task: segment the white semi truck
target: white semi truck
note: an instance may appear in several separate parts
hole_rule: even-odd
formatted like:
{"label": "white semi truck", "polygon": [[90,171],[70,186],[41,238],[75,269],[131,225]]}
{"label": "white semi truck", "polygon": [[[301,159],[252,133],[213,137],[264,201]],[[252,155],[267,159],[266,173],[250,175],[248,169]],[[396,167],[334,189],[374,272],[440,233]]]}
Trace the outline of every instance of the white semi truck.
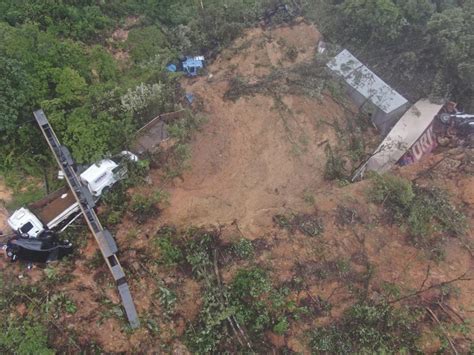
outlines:
{"label": "white semi truck", "polygon": [[[50,194],[41,200],[19,209],[14,212],[8,220],[8,223],[12,230],[21,236],[29,238],[39,238],[44,231],[62,231],[76,219],[80,214],[80,207],[73,194],[68,188],[63,188]],[[97,163],[92,165],[82,173],[80,175],[81,182],[89,191],[95,200],[98,200],[102,194],[120,180],[126,177],[127,171],[124,166],[120,166],[111,159],[105,159]],[[133,161],[139,159],[130,152],[122,152],[121,155],[126,157]]]}
{"label": "white semi truck", "polygon": [[67,188],[63,188],[26,207],[20,208],[13,213],[8,220],[9,226],[20,235],[25,237],[36,238],[46,230],[60,229],[62,224],[69,218],[74,219],[75,215],[79,215],[79,206],[72,193]]}

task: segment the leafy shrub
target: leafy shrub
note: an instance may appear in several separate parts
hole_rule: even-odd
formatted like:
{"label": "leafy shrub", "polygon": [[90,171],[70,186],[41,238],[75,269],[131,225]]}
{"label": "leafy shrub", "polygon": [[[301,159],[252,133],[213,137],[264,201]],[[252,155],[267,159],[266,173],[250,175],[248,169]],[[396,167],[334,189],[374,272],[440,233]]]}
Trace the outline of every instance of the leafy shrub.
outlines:
{"label": "leafy shrub", "polygon": [[212,265],[212,248],[216,238],[215,234],[211,232],[202,231],[194,229],[190,229],[188,232],[188,236],[192,238],[187,244],[186,249],[186,260],[190,265],[194,273],[200,278],[207,277],[209,269]]}
{"label": "leafy shrub", "polygon": [[149,84],[141,83],[133,89],[133,90],[129,88],[127,92],[121,97],[121,101],[122,109],[127,112],[136,113],[144,112],[149,106],[155,104],[162,105],[164,98],[164,84],[160,83]]}
{"label": "leafy shrub", "polygon": [[103,206],[105,207],[104,215],[108,225],[114,225],[119,224],[127,208],[129,198],[123,185],[124,184],[119,184],[112,189],[106,192],[101,196]]}
{"label": "leafy shrub", "polygon": [[187,344],[189,348],[193,353],[200,354],[217,353],[221,342],[227,341],[231,343],[231,335],[226,325],[226,319],[232,314],[231,310],[223,305],[217,291],[213,289],[209,289],[202,296],[203,301],[202,308],[197,320],[192,326],[187,329],[186,336]]}
{"label": "leafy shrub", "polygon": [[241,239],[232,245],[232,250],[236,256],[237,255],[240,258],[244,259],[248,259],[254,255],[254,249],[253,245],[251,241],[244,238],[241,238]]}
{"label": "leafy shrub", "polygon": [[405,179],[392,175],[377,175],[374,176],[374,181],[369,194],[372,201],[381,204],[391,212],[398,219],[408,216],[413,201],[415,197],[411,182]]}
{"label": "leafy shrub", "polygon": [[213,245],[215,245],[216,237],[214,233],[192,228],[187,231],[187,237],[191,239],[187,243],[185,250],[185,257],[197,279],[204,281],[205,287],[202,298],[203,302],[201,310],[197,319],[192,326],[187,329],[186,336],[188,346],[194,353],[209,353],[214,352],[218,349],[220,342],[231,338],[226,325],[226,320],[233,312],[222,302],[223,292],[219,287],[215,275],[213,267]]}
{"label": "leafy shrub", "polygon": [[173,265],[178,263],[183,260],[183,254],[181,250],[178,246],[174,244],[174,238],[176,238],[176,231],[173,227],[164,226],[158,231],[156,236],[157,238],[155,241],[160,250],[160,259],[157,261],[166,265]]}
{"label": "leafy shrub", "polygon": [[131,201],[130,206],[130,210],[133,215],[138,223],[143,223],[149,218],[157,215],[160,211],[157,205],[167,200],[168,194],[160,190],[148,195],[137,194],[133,195]]}
{"label": "leafy shrub", "polygon": [[164,312],[164,315],[168,317],[172,314],[175,306],[176,305],[177,297],[175,292],[161,285],[158,287],[159,291],[159,300],[160,304],[163,308]]}
{"label": "leafy shrub", "polygon": [[466,217],[453,206],[450,202],[446,192],[436,188],[415,188],[416,197],[411,207],[408,222],[410,232],[413,237],[426,237],[436,231],[441,231],[454,236],[459,236],[465,233],[467,227],[466,222]]}
{"label": "leafy shrub", "polygon": [[190,140],[191,135],[194,131],[200,127],[205,120],[201,115],[195,115],[188,111],[186,111],[184,117],[178,120],[173,122],[168,125],[168,131],[171,137],[176,138],[179,142],[184,143]]}
{"label": "leafy shrub", "polygon": [[345,167],[345,163],[344,159],[340,156],[334,153],[332,149],[328,143],[325,149],[326,158],[327,158],[325,166],[324,177],[327,180],[343,180],[347,178],[347,173]]}
{"label": "leafy shrub", "polygon": [[15,320],[11,317],[2,321],[0,336],[0,348],[7,352],[22,354],[34,354],[47,355],[56,353],[52,349],[48,347],[47,329],[42,324],[30,319]]}
{"label": "leafy shrub", "polygon": [[288,321],[286,317],[283,317],[278,320],[278,322],[273,326],[273,330],[276,334],[281,335],[285,334],[287,331],[289,327],[289,325]]}
{"label": "leafy shrub", "polygon": [[168,131],[171,137],[175,138],[177,142],[173,147],[168,157],[166,168],[168,177],[173,178],[181,175],[183,171],[189,167],[188,162],[191,156],[190,147],[188,143],[193,132],[200,127],[200,125],[206,120],[201,116],[194,115],[190,112],[187,112],[183,118],[174,122],[168,126]]}
{"label": "leafy shrub", "polygon": [[349,153],[350,157],[353,162],[357,162],[362,161],[365,156],[365,146],[363,138],[361,135],[355,135],[355,133],[353,129],[351,132],[349,146]]}
{"label": "leafy shrub", "polygon": [[242,299],[252,298],[254,299],[259,297],[265,293],[271,291],[271,284],[267,274],[264,270],[260,268],[255,267],[250,269],[243,269],[238,272],[233,281],[231,287],[231,292],[235,295]]}
{"label": "leafy shrub", "polygon": [[369,195],[373,201],[381,204],[393,215],[394,219],[402,223],[406,223],[409,234],[418,246],[433,248],[433,250],[439,249],[439,238],[436,239],[436,234],[440,232],[455,236],[459,236],[466,232],[466,221],[465,216],[454,207],[449,201],[447,193],[437,188],[427,188],[413,187],[410,181],[402,178],[391,175],[375,175],[374,182]]}
{"label": "leafy shrub", "polygon": [[416,342],[419,336],[419,331],[416,319],[416,315],[413,310],[399,309],[383,304],[378,305],[359,303],[347,309],[339,323],[317,328],[311,334],[311,347],[313,351],[318,353],[322,352],[347,354],[354,353],[390,353],[394,352],[405,353],[419,352]]}
{"label": "leafy shrub", "polygon": [[219,244],[215,233],[191,228],[187,233],[189,239],[185,251],[185,258],[190,265],[196,278],[201,281],[203,286],[202,307],[198,317],[186,331],[186,340],[190,350],[196,353],[212,353],[233,350],[238,351],[240,347],[230,325],[230,322],[239,324],[255,346],[263,344],[263,331],[273,329],[281,335],[288,329],[290,317],[296,317],[303,312],[293,301],[288,301],[289,289],[275,289],[266,271],[258,267],[254,267],[239,270],[229,285],[224,284],[217,278],[215,270],[216,254]]}
{"label": "leafy shrub", "polygon": [[166,56],[170,55],[166,38],[164,34],[158,26],[153,25],[141,28],[135,28],[130,31],[126,44],[130,51],[130,55],[135,62],[143,62],[153,57],[158,54]]}
{"label": "leafy shrub", "polygon": [[65,294],[61,292],[53,295],[49,301],[42,305],[45,312],[51,314],[55,318],[60,318],[61,313],[65,312],[69,314],[73,314],[77,312],[77,307],[73,300],[72,300]]}
{"label": "leafy shrub", "polygon": [[324,230],[322,219],[314,215],[306,214],[291,214],[289,215],[275,215],[273,219],[277,225],[290,231],[293,232],[297,230],[306,235],[311,237],[315,237],[322,234]]}
{"label": "leafy shrub", "polygon": [[235,277],[230,286],[231,299],[230,304],[235,310],[235,316],[238,322],[243,325],[253,334],[257,335],[267,329],[271,323],[271,317],[270,310],[266,304],[263,296],[272,290],[272,286],[266,272],[259,268],[252,268],[240,270]]}
{"label": "leafy shrub", "polygon": [[[24,206],[30,203],[38,200],[45,196],[45,192],[44,189],[40,188],[36,185],[29,184],[25,189],[20,190],[14,189],[16,190],[13,195],[12,201],[7,204],[7,208],[13,210],[22,206]],[[25,181],[22,178],[21,181]]]}

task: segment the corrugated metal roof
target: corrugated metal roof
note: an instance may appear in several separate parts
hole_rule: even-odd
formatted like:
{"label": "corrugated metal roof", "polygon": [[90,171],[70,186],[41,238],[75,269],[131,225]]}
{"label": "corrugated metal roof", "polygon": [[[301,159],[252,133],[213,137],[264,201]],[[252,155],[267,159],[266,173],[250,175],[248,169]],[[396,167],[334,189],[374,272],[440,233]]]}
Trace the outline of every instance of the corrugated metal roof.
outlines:
{"label": "corrugated metal roof", "polygon": [[348,50],[344,49],[335,57],[327,63],[327,66],[336,73],[344,78],[346,83],[384,112],[389,113],[406,104],[409,101],[394,90],[350,53]]}
{"label": "corrugated metal roof", "polygon": [[336,56],[332,60],[327,63],[327,66],[332,70],[336,72],[340,75],[345,77],[352,73],[355,70],[363,66],[363,63],[353,56],[348,50],[344,49]]}

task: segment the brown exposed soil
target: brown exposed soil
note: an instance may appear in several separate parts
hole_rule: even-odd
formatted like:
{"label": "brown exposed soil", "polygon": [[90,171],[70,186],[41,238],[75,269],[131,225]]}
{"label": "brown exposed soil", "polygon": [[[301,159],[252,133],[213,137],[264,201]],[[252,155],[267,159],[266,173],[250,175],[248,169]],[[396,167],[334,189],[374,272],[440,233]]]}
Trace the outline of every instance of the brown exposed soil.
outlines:
{"label": "brown exposed soil", "polygon": [[8,229],[7,221],[8,217],[8,212],[5,207],[5,204],[9,202],[10,201],[12,197],[12,193],[6,186],[3,180],[0,180],[0,230],[4,232],[5,234],[6,229]]}
{"label": "brown exposed soil", "polygon": [[[464,273],[472,279],[474,265],[472,261],[474,185],[468,150],[447,151],[427,157],[415,165],[393,171],[419,184],[439,186],[449,191],[456,206],[466,214],[469,228],[465,236],[449,239],[445,246],[445,258],[440,261],[432,261],[424,251],[414,247],[401,226],[388,224],[384,218],[383,208],[368,201],[367,194],[372,182],[365,181],[345,186],[323,179],[326,160],[325,145],[341,146],[341,133],[336,130],[337,125],[322,124],[321,119],[343,126],[349,112],[327,94],[318,99],[293,94],[281,98],[287,110],[276,104],[274,97],[258,94],[233,101],[223,100],[231,78],[240,75],[251,81],[268,75],[274,67],[285,68],[310,60],[315,54],[319,34],[314,27],[302,22],[294,26],[268,30],[252,29],[222,53],[207,70],[214,76],[183,81],[185,88],[201,98],[207,121],[194,136],[190,146],[192,153],[190,167],[182,176],[164,184],[161,170],[151,171],[152,186],[141,187],[142,193],[164,187],[170,194],[169,204],[159,217],[140,225],[126,217],[115,234],[122,254],[118,257],[129,274],[129,283],[143,326],[135,332],[126,331],[126,323],[120,313],[119,300],[106,266],[89,266],[97,248],[90,237],[71,267],[72,280],[58,285],[53,292],[62,292],[75,301],[77,313],[62,316],[57,322],[76,334],[75,341],[81,347],[95,342],[106,352],[187,352],[182,335],[188,323],[194,320],[201,307],[202,285],[191,278],[189,271],[159,264],[160,252],[151,242],[156,231],[165,224],[184,229],[190,226],[221,227],[220,243],[224,246],[240,236],[253,240],[255,255],[252,260],[235,260],[222,254],[222,282],[230,282],[237,269],[255,263],[268,269],[275,285],[291,285],[300,279],[300,286],[291,288],[290,298],[313,312],[299,321],[292,321],[287,335],[279,336],[270,331],[265,334],[268,343],[276,350],[286,348],[299,353],[310,353],[306,331],[338,319],[345,309],[355,302],[355,292],[366,292],[374,301],[386,294],[387,284],[397,284],[402,295],[456,278]],[[275,224],[273,216],[293,212],[313,216],[323,223],[323,233],[311,237],[296,229],[284,229]],[[464,319],[472,321],[474,281],[454,282],[455,289],[444,301]],[[177,292],[176,312],[167,318],[157,296],[159,284]],[[21,282],[34,283],[45,277],[43,270],[36,268],[26,273],[23,266],[15,265],[8,272],[27,275]],[[430,307],[439,295],[438,288],[417,297],[416,302]],[[434,324],[427,317],[423,348],[429,352],[434,348],[429,336]],[[459,353],[467,353],[469,344],[465,339],[453,333]],[[52,336],[59,347],[75,351],[62,336]],[[290,61],[287,54],[290,44],[296,48],[297,56]],[[332,304],[329,312],[322,309],[320,299]],[[456,160],[458,166],[439,163],[447,159]],[[158,320],[160,331],[154,330],[151,320]],[[367,142],[376,137],[368,130]],[[21,306],[17,313],[26,312]]]}
{"label": "brown exposed soil", "polygon": [[[303,23],[293,28],[281,28],[270,31],[259,29],[251,30],[232,47],[224,52],[208,70],[213,74],[212,82],[202,77],[188,84],[185,89],[203,98],[204,110],[208,121],[191,143],[192,157],[191,168],[185,172],[181,180],[176,180],[169,190],[171,194],[170,205],[164,212],[163,219],[176,225],[205,225],[228,224],[235,220],[246,236],[256,238],[272,224],[272,216],[288,209],[305,208],[302,198],[305,190],[321,189],[325,184],[322,178],[325,161],[324,147],[318,143],[327,142],[337,146],[337,135],[331,127],[322,124],[317,120],[323,117],[331,121],[344,121],[344,110],[327,95],[320,100],[297,96],[285,96],[283,100],[291,115],[280,111],[272,97],[257,95],[240,99],[235,102],[223,100],[223,94],[228,88],[228,79],[236,74],[229,72],[229,68],[236,66],[235,72],[251,80],[275,66],[284,67],[292,63],[278,63],[284,51],[278,43],[283,40],[296,46],[300,54],[293,64],[313,58],[320,34],[313,27]],[[270,58],[267,65],[265,58]]]}
{"label": "brown exposed soil", "polygon": [[128,16],[125,20],[123,26],[117,28],[111,33],[110,37],[107,41],[108,44],[107,49],[122,66],[126,68],[129,58],[129,53],[123,48],[122,44],[126,42],[128,38],[128,35],[131,29],[139,24],[141,19],[139,16]]}

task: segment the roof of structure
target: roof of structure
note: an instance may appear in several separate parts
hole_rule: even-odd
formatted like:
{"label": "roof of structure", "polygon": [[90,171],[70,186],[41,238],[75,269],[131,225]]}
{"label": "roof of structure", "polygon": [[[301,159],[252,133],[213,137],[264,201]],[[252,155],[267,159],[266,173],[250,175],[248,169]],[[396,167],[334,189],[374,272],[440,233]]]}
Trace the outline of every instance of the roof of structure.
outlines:
{"label": "roof of structure", "polygon": [[194,67],[197,68],[202,68],[204,64],[203,62],[204,58],[205,57],[186,57],[188,58],[184,61],[183,62],[183,67],[186,68]]}
{"label": "roof of structure", "polygon": [[352,55],[348,50],[344,49],[338,55],[328,62],[327,66],[345,80],[347,84],[385,113],[389,113],[408,103],[408,100],[393,89]]}

